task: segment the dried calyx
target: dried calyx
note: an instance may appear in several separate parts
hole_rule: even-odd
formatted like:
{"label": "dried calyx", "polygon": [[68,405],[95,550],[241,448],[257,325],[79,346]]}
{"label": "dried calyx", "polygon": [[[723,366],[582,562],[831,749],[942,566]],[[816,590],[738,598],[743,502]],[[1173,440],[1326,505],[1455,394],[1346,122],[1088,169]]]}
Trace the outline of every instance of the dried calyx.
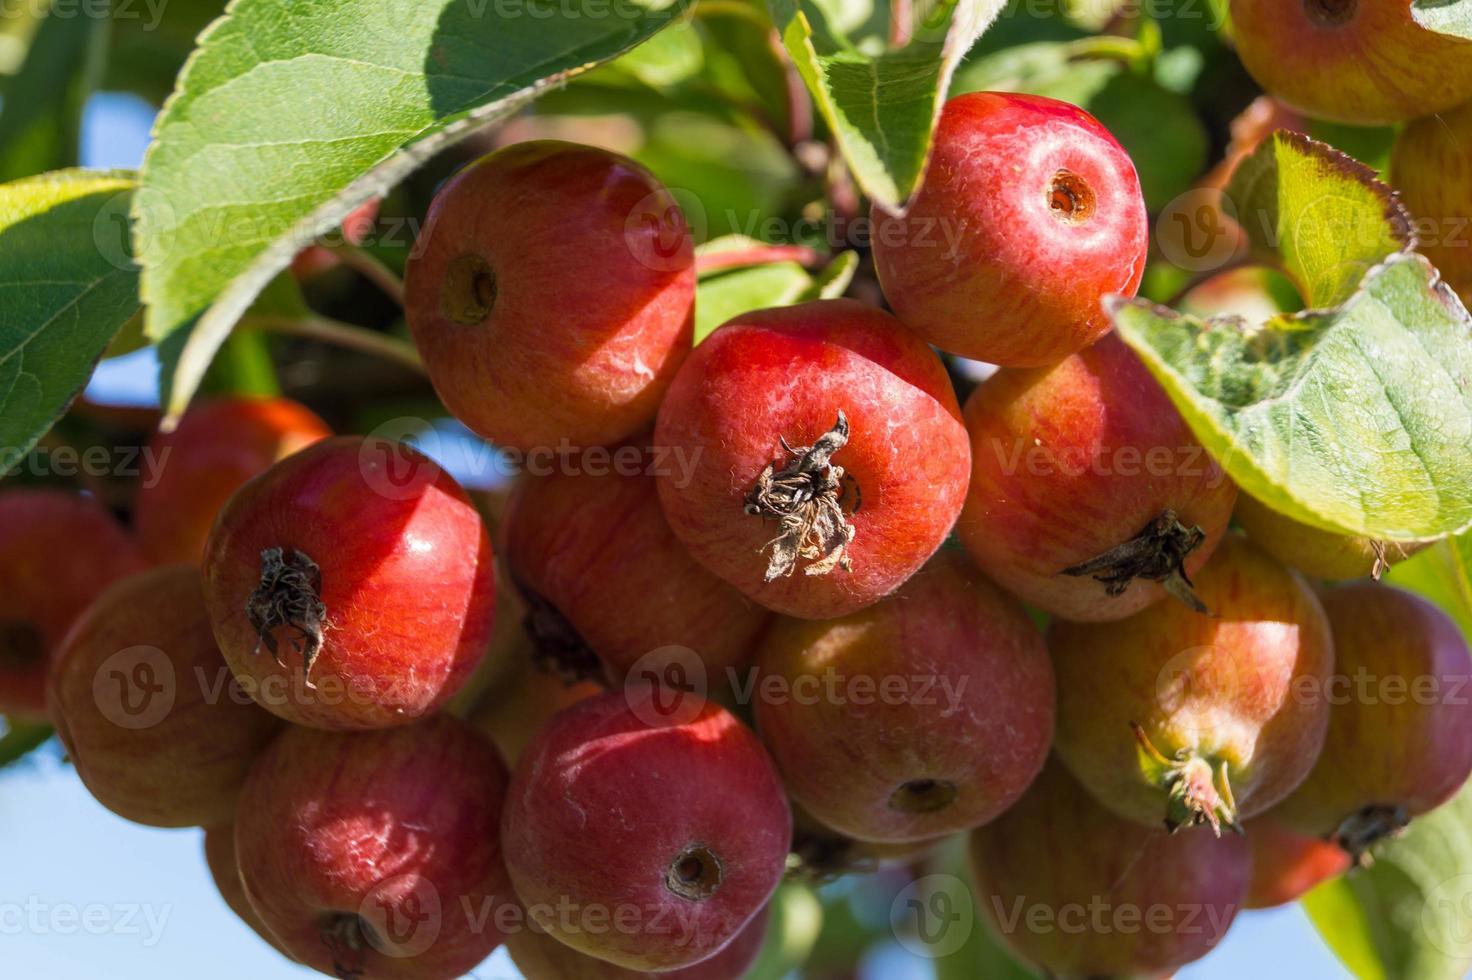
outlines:
{"label": "dried calyx", "polygon": [[517,582],[517,588],[528,608],[522,626],[533,646],[532,661],[538,669],[555,675],[568,685],[586,681],[605,683],[603,664],[584,638],[559,609],[535,591]]}
{"label": "dried calyx", "polygon": [[1108,596],[1120,596],[1136,578],[1159,582],[1170,595],[1197,612],[1208,613],[1207,607],[1196,594],[1185,569],[1185,560],[1206,538],[1205,532],[1198,526],[1188,527],[1181,523],[1173,510],[1165,510],[1137,535],[1123,544],[1088,561],[1062,570],[1062,574],[1077,577],[1088,575],[1104,585]]}
{"label": "dried calyx", "polygon": [[703,901],[712,897],[721,886],[724,876],[723,863],[715,852],[703,845],[696,844],[689,847],[676,857],[666,872],[666,886],[672,893],[691,901]]}
{"label": "dried calyx", "polygon": [[1349,854],[1356,866],[1364,867],[1371,863],[1370,848],[1380,841],[1399,836],[1410,823],[1410,817],[1404,806],[1385,804],[1368,806],[1356,812],[1342,822],[1332,836],[1333,841]]}
{"label": "dried calyx", "polygon": [[324,924],[321,931],[322,940],[333,956],[334,973],[341,980],[359,980],[364,974],[364,962],[366,953],[370,945],[368,935],[369,926],[360,916],[349,913],[339,913],[331,916]]}
{"label": "dried calyx", "polygon": [[1219,837],[1223,826],[1238,833],[1242,832],[1228,771],[1228,765],[1224,760],[1213,764],[1189,749],[1182,749],[1169,759],[1156,748],[1140,725],[1132,723],[1131,727],[1136,740],[1142,772],[1151,783],[1166,790],[1168,797],[1165,827],[1173,833],[1182,829],[1208,824]]}
{"label": "dried calyx", "polygon": [[793,574],[800,560],[810,563],[803,569],[806,575],[827,575],[836,569],[853,570],[847,550],[857,532],[842,509],[848,486],[853,488],[855,502],[849,514],[858,510],[858,487],[831,458],[849,442],[849,420],[840,409],[834,427],[810,446],[793,448],[780,436],[781,446],[790,459],[769,463],[745,498],[745,513],[778,522],[780,534],[763,547],[771,552],[764,580],[768,582]]}
{"label": "dried calyx", "polygon": [[257,633],[256,654],[263,645],[281,666],[285,667],[279,631],[286,631],[290,643],[301,656],[307,687],[312,690],[311,673],[312,667],[323,646],[325,632],[330,626],[325,605],[320,598],[322,579],[320,568],[308,555],[295,549],[269,548],[261,552],[262,569],[259,584],[247,599],[246,610],[248,620]]}
{"label": "dried calyx", "polygon": [[0,620],[0,667],[6,666],[22,668],[39,663],[45,656],[45,645],[41,634],[31,624],[19,621]]}

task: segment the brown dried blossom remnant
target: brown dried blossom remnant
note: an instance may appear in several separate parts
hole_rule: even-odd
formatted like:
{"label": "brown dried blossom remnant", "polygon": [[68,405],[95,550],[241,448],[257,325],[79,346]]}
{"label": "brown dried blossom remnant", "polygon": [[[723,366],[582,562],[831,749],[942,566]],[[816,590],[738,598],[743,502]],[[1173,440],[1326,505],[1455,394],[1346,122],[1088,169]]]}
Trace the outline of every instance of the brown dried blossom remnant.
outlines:
{"label": "brown dried blossom remnant", "polygon": [[745,498],[745,513],[778,522],[779,534],[761,549],[770,552],[765,578],[767,582],[793,574],[801,560],[810,563],[803,569],[806,575],[827,575],[836,569],[853,570],[847,551],[857,531],[843,511],[846,477],[843,469],[831,460],[848,442],[850,430],[846,415],[840,409],[835,426],[810,446],[793,448],[779,435],[782,448],[790,458],[783,464],[780,460],[769,463]]}
{"label": "brown dried blossom remnant", "polygon": [[258,638],[255,654],[264,645],[279,666],[285,667],[278,631],[287,629],[291,638],[291,644],[301,656],[308,689],[313,687],[310,678],[311,668],[323,645],[325,631],[329,626],[326,607],[320,598],[322,579],[320,567],[303,552],[293,549],[289,553],[280,548],[268,548],[261,552],[262,571],[259,584],[246,601],[246,615]]}
{"label": "brown dried blossom remnant", "polygon": [[1108,552],[1086,562],[1063,570],[1061,574],[1077,577],[1089,575],[1102,584],[1110,596],[1121,596],[1135,579],[1160,582],[1170,595],[1198,613],[1208,614],[1207,608],[1197,595],[1185,569],[1185,559],[1205,541],[1206,533],[1198,526],[1187,526],[1181,523],[1173,510],[1165,510],[1135,537]]}

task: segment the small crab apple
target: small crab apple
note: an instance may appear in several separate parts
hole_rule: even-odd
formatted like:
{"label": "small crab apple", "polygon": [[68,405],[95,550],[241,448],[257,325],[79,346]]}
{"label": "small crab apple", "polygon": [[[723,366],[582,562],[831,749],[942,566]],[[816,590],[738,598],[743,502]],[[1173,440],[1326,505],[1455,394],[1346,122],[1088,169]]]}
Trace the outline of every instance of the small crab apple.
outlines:
{"label": "small crab apple", "polygon": [[1237,494],[1235,486],[1204,449],[1138,357],[1113,334],[1053,367],[1044,369],[1003,369],[982,383],[968,400],[965,415],[972,442],[972,473],[966,506],[957,525],[958,536],[984,572],[1018,597],[1050,614],[1076,621],[1108,621],[1128,616],[1170,595],[1199,608],[1189,582],[1208,560],[1228,526]]}
{"label": "small crab apple", "polygon": [[283,458],[332,434],[326,423],[301,404],[286,398],[227,397],[203,403],[190,409],[173,432],[156,434],[147,449],[158,471],[139,487],[134,508],[134,525],[138,541],[149,558],[157,563],[200,562],[214,519],[239,487]]}
{"label": "small crab apple", "polygon": [[48,712],[83,783],[104,806],[131,821],[159,827],[202,826],[227,820],[234,812],[236,796],[255,757],[278,732],[282,723],[231,684],[232,679],[214,639],[196,566],[174,565],[145,571],[115,583],[82,614],[51,661],[48,683]]}
{"label": "small crab apple", "polygon": [[1159,828],[1146,828],[1121,819],[1103,808],[1055,759],[1020,802],[998,820],[972,832],[970,855],[978,905],[1001,940],[1021,957],[1057,977],[1165,976],[1205,955],[1222,940],[1244,903],[1252,870],[1248,843],[1235,835],[1219,839],[1209,834],[1172,835]]}
{"label": "small crab apple", "polygon": [[828,300],[748,313],[725,324],[700,345],[678,374],[659,413],[653,444],[689,464],[689,474],[660,470],[657,480],[663,510],[676,535],[703,565],[766,607],[793,616],[816,619],[847,615],[893,591],[931,558],[952,528],[966,492],[969,450],[954,392],[938,355],[890,316],[851,300]]}
{"label": "small crab apple", "polygon": [[542,652],[576,672],[606,673],[610,681],[618,684],[643,656],[662,647],[677,646],[696,651],[710,676],[743,664],[771,614],[696,562],[670,529],[662,511],[653,474],[658,458],[632,445],[614,450],[617,468],[594,468],[590,457],[565,472],[521,478],[500,527],[502,551],[512,577],[531,607],[528,625]]}
{"label": "small crab apple", "polygon": [[47,661],[77,617],[111,582],[147,567],[135,540],[93,499],[54,489],[16,489],[0,492],[0,714],[15,719],[38,719],[45,716]]}
{"label": "small crab apple", "polygon": [[1091,343],[1111,328],[1100,300],[1111,294],[1133,296],[1141,283],[1148,249],[1148,219],[1137,174],[1129,155],[1097,120],[1080,108],[1052,99],[1021,94],[973,93],[951,99],[942,111],[925,180],[903,217],[877,209],[872,251],[884,293],[899,318],[929,343],[965,357],[1009,366],[1030,367],[1052,364]]}
{"label": "small crab apple", "polygon": [[1294,830],[1332,838],[1356,860],[1362,860],[1370,846],[1450,799],[1472,777],[1472,657],[1458,627],[1441,611],[1416,595],[1365,581],[1326,592],[1322,599],[1334,632],[1337,666],[1327,699],[1331,705],[1328,734],[1321,757],[1305,781],[1272,814]]}
{"label": "small crab apple", "polygon": [[1233,516],[1252,542],[1272,557],[1312,578],[1333,581],[1342,581],[1370,576],[1377,579],[1390,567],[1422,550],[1424,544],[1380,541],[1366,537],[1340,534],[1307,525],[1279,513],[1258,500],[1244,493],[1239,495]]}
{"label": "small crab apple", "polygon": [[1294,108],[1318,118],[1359,125],[1386,124],[1438,113],[1472,99],[1472,43],[1426,29],[1415,20],[1412,0],[1231,0],[1230,11],[1237,50],[1246,69],[1263,88]]}
{"label": "small crab apple", "polygon": [[494,566],[487,530],[467,495],[450,476],[411,447],[374,438],[340,437],[319,442],[279,463],[244,486],[222,511],[209,540],[204,568],[207,601],[219,645],[238,680],[263,706],[294,723],[329,729],[363,729],[405,724],[430,713],[450,698],[473,671],[489,643],[495,596]]}
{"label": "small crab apple", "polygon": [[203,837],[203,846],[207,867],[222,898],[237,917],[261,938],[283,955],[290,956],[266,927],[250,903],[244,888],[235,851],[235,828],[233,821],[206,828]]}
{"label": "small crab apple", "polygon": [[574,446],[609,445],[646,427],[692,342],[695,275],[691,235],[675,198],[649,172],[625,157],[597,148],[554,141],[534,141],[505,147],[460,172],[436,197],[406,272],[406,312],[414,339],[442,401],[464,424],[495,443],[527,450],[570,442]]}
{"label": "small crab apple", "polygon": [[290,956],[328,975],[420,980],[460,978],[501,944],[502,907],[515,908],[504,871],[498,826],[508,774],[493,746],[466,724],[445,714],[409,726],[370,732],[329,732],[292,726],[258,758],[241,793],[235,828],[235,845],[241,881],[257,918]]}
{"label": "small crab apple", "polygon": [[668,971],[698,963],[725,947],[768,902],[782,877],[792,833],[791,813],[778,776],[758,738],[724,708],[686,693],[671,700],[667,689],[635,685],[580,702],[555,716],[524,753],[513,774],[501,829],[512,884],[537,926],[578,951],[632,970]]}
{"label": "small crab apple", "polygon": [[794,799],[822,823],[857,840],[885,842],[924,841],[984,824],[1012,806],[1042,768],[1052,740],[1055,706],[1053,673],[1042,636],[1018,603],[984,579],[957,550],[944,550],[896,593],[861,611],[826,623],[780,618],[762,639],[757,657],[760,676],[754,690],[756,723]]}
{"label": "small crab apple", "polygon": [[507,933],[506,946],[512,960],[525,980],[644,980],[655,977],[665,980],[738,980],[746,975],[760,953],[766,936],[770,915],[766,909],[756,915],[726,946],[709,958],[690,966],[656,974],[624,968],[580,952],[536,928],[525,928]]}
{"label": "small crab apple", "polygon": [[1322,693],[1335,665],[1330,627],[1321,604],[1301,578],[1236,536],[1228,536],[1197,580],[1198,595],[1213,612],[1206,616],[1177,603],[1160,603],[1124,620],[1093,625],[1054,621],[1048,637],[1060,689],[1056,751],[1068,768],[1108,807],[1129,819],[1176,828],[1205,823],[1217,830],[1263,812],[1293,791],[1315,765],[1329,722],[1329,705]]}
{"label": "small crab apple", "polygon": [[1459,294],[1464,303],[1472,306],[1472,233],[1467,222],[1472,213],[1472,101],[1454,110],[1410,122],[1399,134],[1391,158],[1391,179],[1408,211],[1415,217],[1421,252],[1430,259],[1448,285]]}
{"label": "small crab apple", "polygon": [[1334,842],[1298,833],[1282,825],[1271,813],[1245,824],[1244,832],[1252,848],[1253,872],[1246,905],[1248,909],[1272,908],[1294,902],[1320,884],[1344,874],[1353,865],[1350,856]]}

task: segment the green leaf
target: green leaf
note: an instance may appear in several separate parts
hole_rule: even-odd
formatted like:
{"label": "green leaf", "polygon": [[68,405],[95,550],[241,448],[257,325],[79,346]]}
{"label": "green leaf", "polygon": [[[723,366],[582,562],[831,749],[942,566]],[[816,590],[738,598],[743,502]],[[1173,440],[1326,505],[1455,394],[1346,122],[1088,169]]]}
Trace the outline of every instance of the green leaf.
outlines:
{"label": "green leaf", "polygon": [[1002,10],[1004,0],[955,0],[949,3],[916,4],[916,18],[905,33],[911,38],[903,47],[870,53],[837,30],[824,8],[811,0],[769,0],[769,7],[786,48],[833,133],[859,186],[877,203],[892,210],[902,208],[922,180],[933,130],[955,69],[966,52]]}
{"label": "green leaf", "polygon": [[1408,560],[1395,565],[1387,575],[1387,581],[1422,595],[1439,606],[1458,623],[1465,636],[1472,637],[1472,534],[1463,534],[1439,542]]}
{"label": "green leaf", "polygon": [[293,5],[288,15],[277,0],[238,0],[202,36],[156,126],[135,208],[148,334],[161,345],[165,405],[171,414],[181,412],[232,326],[258,293],[312,237],[332,229],[356,206],[386,191],[431,155],[486,123],[512,112],[542,92],[647,40],[681,14],[680,0],[633,0],[610,6],[606,0],[528,0],[511,8],[436,0],[333,0]]}
{"label": "green leaf", "polygon": [[11,459],[28,452],[67,408],[86,383],[102,352],[138,307],[137,271],[126,251],[128,202],[135,185],[130,175],[77,171],[65,171],[0,185],[0,349],[0,453]]}
{"label": "green leaf", "polygon": [[1376,847],[1374,864],[1313,891],[1304,900],[1305,909],[1332,949],[1361,980],[1461,980],[1472,965],[1472,787],[1471,783],[1455,799],[1437,811],[1416,819],[1404,836]]}
{"label": "green leaf", "polygon": [[1278,131],[1237,168],[1226,194],[1225,207],[1244,227],[1259,258],[1278,260],[1286,273],[1294,280],[1309,307],[1334,307],[1346,301],[1358,288],[1367,271],[1393,255],[1414,247],[1408,214],[1388,186],[1377,180],[1374,171],[1331,147],[1295,133]]}
{"label": "green leaf", "polygon": [[813,280],[801,266],[794,262],[781,262],[735,270],[701,281],[697,288],[695,339],[698,344],[718,327],[732,318],[754,310],[793,304],[801,300],[812,286]]}
{"label": "green leaf", "polygon": [[1416,21],[1429,30],[1462,38],[1472,40],[1472,3],[1467,0],[1413,0],[1411,7],[1412,14]]}
{"label": "green leaf", "polygon": [[802,301],[839,298],[843,296],[852,283],[860,263],[859,253],[853,251],[847,251],[840,254],[817,275],[801,297]]}
{"label": "green leaf", "polygon": [[1139,353],[1203,443],[1244,491],[1296,520],[1333,531],[1396,541],[1430,540],[1466,529],[1472,518],[1472,317],[1425,259],[1408,252],[1371,271],[1363,285],[1339,310],[1305,312],[1273,321],[1285,329],[1254,329],[1232,316],[1203,321],[1139,301],[1111,300],[1110,307],[1121,336]]}
{"label": "green leaf", "polygon": [[54,733],[52,726],[42,723],[10,723],[4,735],[0,737],[0,769],[10,766],[47,742]]}
{"label": "green leaf", "polygon": [[0,85],[0,182],[75,166],[79,161],[80,126],[84,103],[95,85],[109,19],[47,8],[41,12],[20,70],[4,78]]}

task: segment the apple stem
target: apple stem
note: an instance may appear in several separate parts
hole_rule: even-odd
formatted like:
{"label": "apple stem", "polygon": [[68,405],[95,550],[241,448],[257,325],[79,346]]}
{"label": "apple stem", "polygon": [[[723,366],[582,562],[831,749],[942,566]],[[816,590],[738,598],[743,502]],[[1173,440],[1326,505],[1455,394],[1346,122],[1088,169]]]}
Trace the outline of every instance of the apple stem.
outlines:
{"label": "apple stem", "polygon": [[1216,836],[1220,837],[1223,825],[1238,833],[1242,832],[1229,776],[1229,763],[1222,761],[1214,765],[1190,749],[1182,749],[1171,759],[1158,750],[1140,725],[1131,723],[1137,746],[1141,768],[1149,781],[1167,791],[1168,797],[1165,826],[1172,834],[1184,828],[1209,824]]}
{"label": "apple stem", "polygon": [[745,498],[745,513],[778,522],[781,533],[762,548],[771,551],[764,581],[792,575],[801,558],[811,563],[803,570],[808,575],[826,575],[838,568],[851,572],[853,566],[846,552],[857,531],[845,515],[841,504],[850,485],[856,499],[850,513],[858,511],[861,501],[857,484],[850,477],[847,485],[843,468],[832,464],[830,459],[848,443],[850,428],[846,414],[840,409],[834,427],[811,446],[793,448],[779,435],[782,449],[792,458],[779,469],[777,462],[769,463]]}
{"label": "apple stem", "polygon": [[1206,538],[1205,532],[1198,526],[1188,527],[1181,523],[1173,510],[1167,509],[1154,519],[1139,534],[1122,544],[1088,561],[1063,569],[1061,574],[1077,577],[1089,575],[1104,585],[1106,593],[1113,597],[1122,595],[1136,578],[1161,583],[1170,595],[1198,613],[1208,614],[1208,609],[1196,594],[1185,569],[1185,560]]}
{"label": "apple stem", "polygon": [[45,657],[45,644],[41,635],[31,624],[16,620],[0,620],[0,667],[19,669],[40,663]]}
{"label": "apple stem", "polygon": [[787,861],[786,870],[789,875],[815,885],[828,882],[850,873],[868,874],[878,870],[878,862],[873,856],[864,854],[854,840],[835,833],[823,833],[802,829],[795,834]]}
{"label": "apple stem", "polygon": [[286,667],[276,633],[278,629],[286,628],[295,635],[293,645],[301,656],[307,689],[316,690],[310,676],[312,667],[323,645],[324,632],[330,625],[325,604],[320,599],[322,580],[320,567],[303,552],[292,549],[288,555],[280,547],[264,549],[261,554],[262,570],[259,585],[246,601],[246,614],[259,639],[252,654],[258,654],[263,645],[270,651],[279,666]]}
{"label": "apple stem", "polygon": [[1365,807],[1346,818],[1331,836],[1332,840],[1348,853],[1356,867],[1365,867],[1374,862],[1369,849],[1379,841],[1399,836],[1410,823],[1410,817],[1405,807],[1394,804],[1378,804]]}

